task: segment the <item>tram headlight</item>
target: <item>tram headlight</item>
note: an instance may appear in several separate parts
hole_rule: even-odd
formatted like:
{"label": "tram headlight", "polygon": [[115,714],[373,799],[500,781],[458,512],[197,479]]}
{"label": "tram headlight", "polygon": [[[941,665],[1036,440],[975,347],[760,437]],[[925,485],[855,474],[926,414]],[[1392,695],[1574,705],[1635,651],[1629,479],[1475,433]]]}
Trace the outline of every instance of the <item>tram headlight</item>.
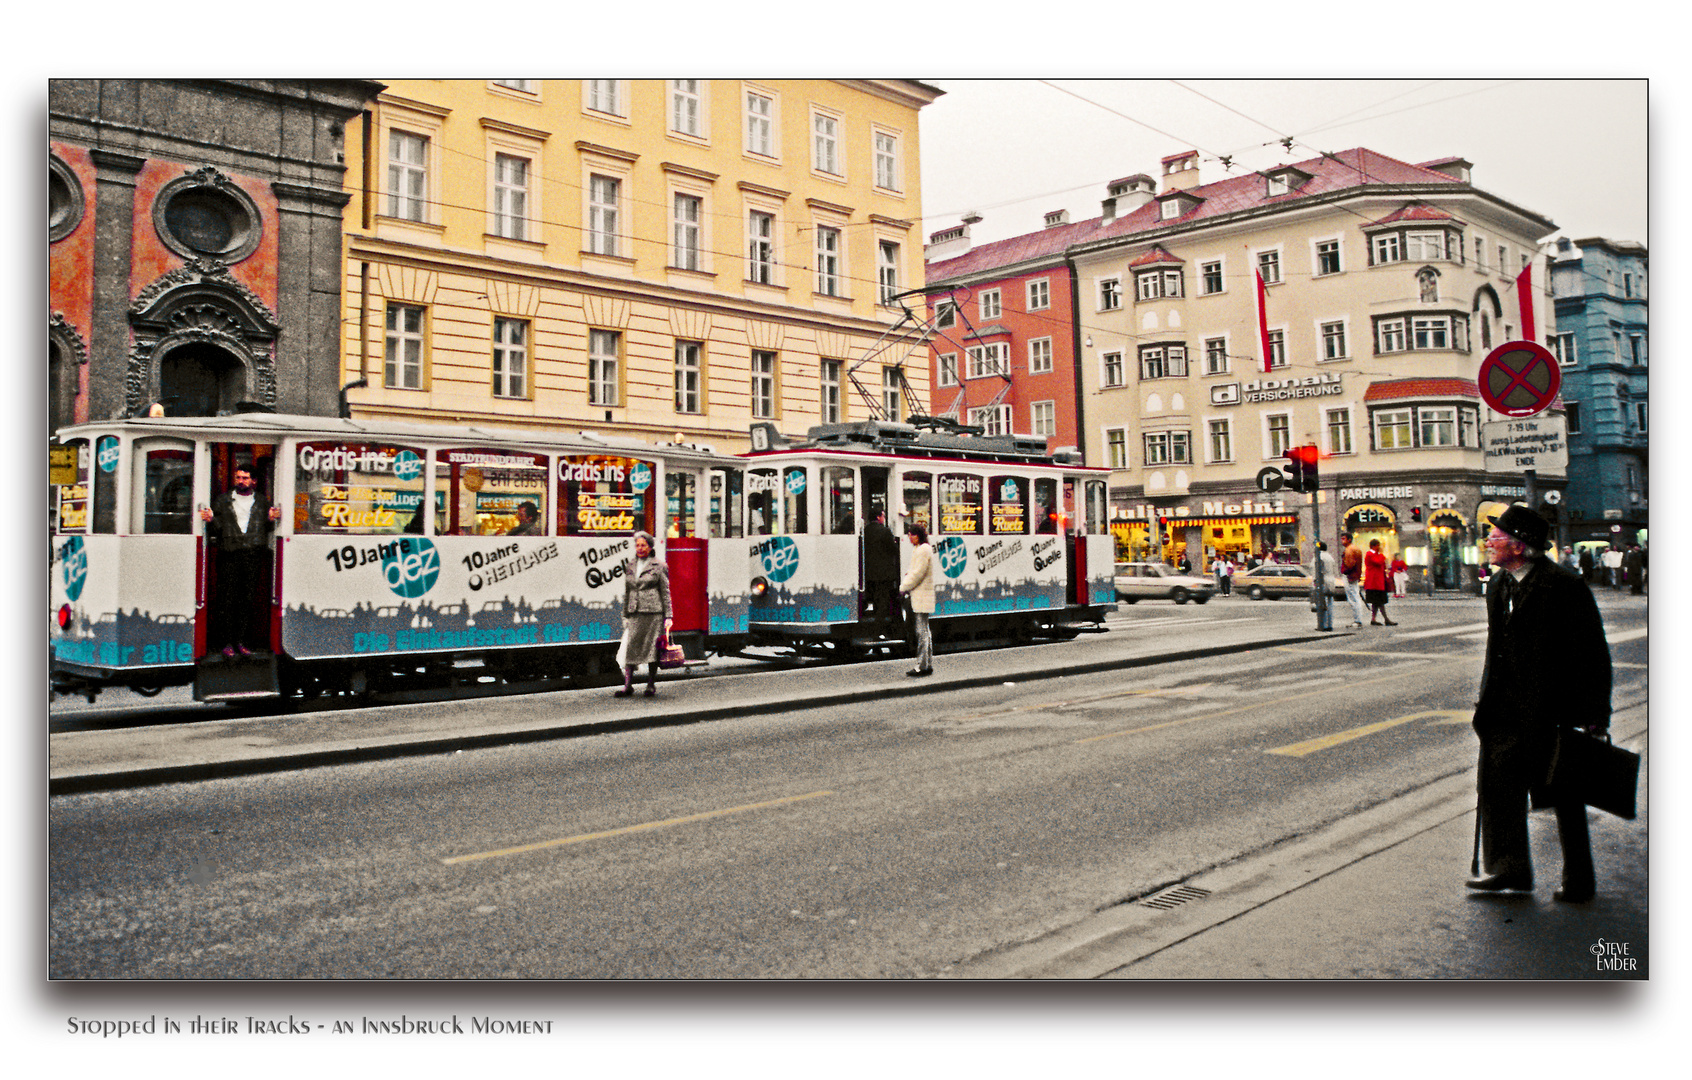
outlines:
{"label": "tram headlight", "polygon": [[762,576],[754,577],[751,583],[751,594],[754,599],[763,597],[769,591],[769,583],[767,579]]}
{"label": "tram headlight", "polygon": [[72,619],[72,607],[68,604],[64,604],[58,609],[57,616],[57,623],[61,631],[67,631]]}

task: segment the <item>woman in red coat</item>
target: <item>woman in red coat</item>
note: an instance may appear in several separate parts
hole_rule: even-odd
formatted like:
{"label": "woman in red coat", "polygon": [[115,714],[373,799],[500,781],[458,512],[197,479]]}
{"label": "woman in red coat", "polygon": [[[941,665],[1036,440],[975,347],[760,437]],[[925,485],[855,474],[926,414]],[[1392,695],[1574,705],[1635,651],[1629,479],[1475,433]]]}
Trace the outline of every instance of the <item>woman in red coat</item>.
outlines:
{"label": "woman in red coat", "polygon": [[1371,612],[1371,625],[1380,625],[1382,620],[1388,626],[1398,625],[1386,615],[1385,609],[1388,602],[1387,563],[1379,540],[1370,540],[1368,552],[1363,557],[1364,570],[1363,577],[1364,599]]}

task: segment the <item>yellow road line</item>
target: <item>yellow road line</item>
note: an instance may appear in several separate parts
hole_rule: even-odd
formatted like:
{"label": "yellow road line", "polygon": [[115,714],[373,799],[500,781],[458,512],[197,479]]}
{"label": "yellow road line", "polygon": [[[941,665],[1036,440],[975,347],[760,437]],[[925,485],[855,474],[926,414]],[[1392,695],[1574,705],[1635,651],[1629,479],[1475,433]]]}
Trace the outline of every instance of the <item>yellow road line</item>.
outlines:
{"label": "yellow road line", "polygon": [[[1219,711],[1076,740],[1077,744],[1099,741],[1152,731],[1264,708],[1269,703],[1260,699],[1244,705]],[[1420,671],[1406,666],[1403,670],[1371,679],[1330,684],[1318,689],[1295,695],[1275,699],[1275,705],[1338,691],[1349,691],[1355,688],[1402,677]]]}
{"label": "yellow road line", "polygon": [[508,848],[447,858],[440,860],[446,865],[523,853],[548,848],[567,845],[711,819],[728,815],[794,803],[819,797],[833,795],[834,791],[824,790],[764,802],[704,812],[687,816],[633,825],[611,830],[544,841]]}
{"label": "yellow road line", "polygon": [[1460,716],[1463,722],[1468,722],[1469,713],[1463,713],[1453,710],[1436,710],[1416,713],[1368,725],[1265,751],[1276,755],[1299,757],[1416,720],[1440,716],[1440,723],[1455,723]]}
{"label": "yellow road line", "polygon": [[1114,692],[1063,701],[1046,702],[1014,707],[981,714],[952,718],[949,722],[960,723],[1030,711],[1038,711],[1062,708],[1118,698],[1136,696],[1159,696],[1166,695],[1177,696],[1194,693],[1213,685],[1208,683],[1197,686],[1169,688],[1156,688]]}

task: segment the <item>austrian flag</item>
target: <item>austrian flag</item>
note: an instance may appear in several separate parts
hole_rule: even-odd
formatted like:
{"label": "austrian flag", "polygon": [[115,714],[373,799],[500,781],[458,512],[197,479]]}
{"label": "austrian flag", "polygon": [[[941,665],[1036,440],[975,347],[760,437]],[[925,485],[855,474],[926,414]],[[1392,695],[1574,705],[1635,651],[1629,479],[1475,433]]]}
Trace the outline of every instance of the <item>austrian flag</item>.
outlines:
{"label": "austrian flag", "polygon": [[1271,371],[1271,353],[1266,318],[1266,290],[1264,281],[1260,270],[1255,272],[1258,334],[1259,338],[1262,370],[1266,373]]}

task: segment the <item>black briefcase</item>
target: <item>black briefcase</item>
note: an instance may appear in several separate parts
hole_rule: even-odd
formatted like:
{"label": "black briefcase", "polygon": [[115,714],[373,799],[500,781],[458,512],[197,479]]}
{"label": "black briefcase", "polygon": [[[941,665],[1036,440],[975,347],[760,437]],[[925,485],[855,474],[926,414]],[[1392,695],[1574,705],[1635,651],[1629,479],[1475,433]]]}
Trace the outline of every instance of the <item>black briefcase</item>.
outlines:
{"label": "black briefcase", "polygon": [[1636,815],[1636,792],[1640,759],[1638,755],[1612,744],[1607,733],[1601,739],[1575,729],[1558,729],[1556,743],[1546,783],[1553,802],[1576,800],[1624,819],[1633,819]]}

